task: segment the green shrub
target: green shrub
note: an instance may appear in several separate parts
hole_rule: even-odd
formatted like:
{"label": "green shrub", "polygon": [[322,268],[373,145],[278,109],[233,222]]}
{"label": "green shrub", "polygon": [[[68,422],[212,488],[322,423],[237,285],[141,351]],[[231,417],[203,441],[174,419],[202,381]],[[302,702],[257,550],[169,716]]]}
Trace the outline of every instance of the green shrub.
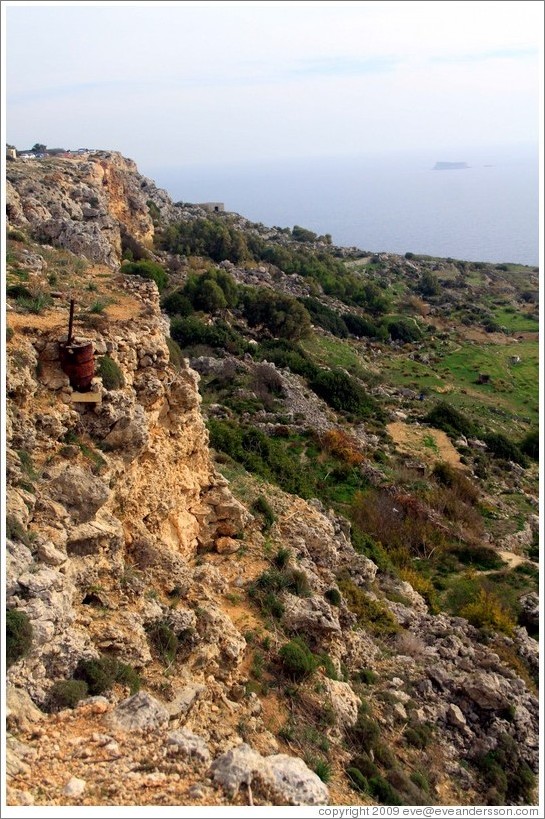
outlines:
{"label": "green shrub", "polygon": [[339,580],[339,586],[348,607],[356,616],[359,625],[368,629],[377,636],[387,636],[395,634],[399,631],[399,625],[390,611],[385,604],[372,598],[352,581],[348,579]]}
{"label": "green shrub", "polygon": [[251,327],[263,326],[274,336],[296,341],[309,335],[311,330],[309,314],[299,301],[290,295],[279,293],[268,288],[244,288],[241,298],[244,316]]}
{"label": "green shrub", "polygon": [[493,453],[496,457],[515,462],[523,466],[527,466],[527,461],[525,456],[521,451],[518,446],[501,433],[490,433],[483,436],[483,440],[486,444],[489,451]]}
{"label": "green shrub", "polygon": [[129,664],[118,662],[116,677],[116,682],[128,686],[131,694],[132,695],[138,692],[141,686],[141,679],[137,671]]}
{"label": "green shrub", "polygon": [[213,324],[207,324],[194,316],[174,317],[171,322],[171,336],[182,348],[194,345],[205,345],[215,348],[222,348],[234,354],[242,354],[246,349],[246,343],[241,335],[234,330],[224,321],[218,321]]}
{"label": "green shrub", "polygon": [[85,682],[91,695],[98,695],[109,689],[117,682],[129,686],[131,695],[139,690],[141,682],[139,676],[133,667],[120,661],[113,657],[103,655],[96,659],[86,660],[80,660],[73,674],[74,680],[81,680]]}
{"label": "green shrub", "polygon": [[186,222],[168,225],[162,233],[160,243],[162,248],[180,255],[193,255],[206,256],[217,262],[228,260],[236,264],[249,256],[247,240],[243,232],[237,229],[223,219],[203,218],[199,218]]}
{"label": "green shrub", "polygon": [[369,793],[377,798],[380,803],[387,805],[401,805],[403,804],[397,791],[380,775],[376,775],[368,780]]}
{"label": "green shrub", "polygon": [[332,587],[332,588],[326,590],[324,594],[325,599],[332,605],[337,607],[341,605],[342,600],[342,596],[337,588]]}
{"label": "green shrub", "polygon": [[428,779],[425,775],[418,771],[414,771],[410,776],[411,781],[419,788],[426,793],[429,793],[430,787]]}
{"label": "green shrub", "polygon": [[394,340],[402,341],[404,343],[411,343],[420,340],[422,337],[422,332],[414,320],[400,318],[388,320],[385,324],[390,337]]}
{"label": "green shrub", "polygon": [[6,325],[6,342],[8,342],[13,338],[14,332],[13,328],[8,325]]}
{"label": "green shrub", "polygon": [[23,285],[19,284],[7,285],[6,292],[8,297],[16,299],[32,299],[32,293],[28,288]]}
{"label": "green shrub", "polygon": [[295,342],[284,339],[263,339],[258,346],[251,349],[251,354],[258,360],[266,360],[281,368],[288,368],[294,373],[301,375],[306,378],[311,378],[315,377],[319,370],[309,357],[307,353]]}
{"label": "green shrub", "polygon": [[184,317],[190,315],[194,310],[192,302],[184,293],[183,288],[181,288],[174,291],[170,294],[162,299],[161,306],[169,316],[179,316]]}
{"label": "green shrub", "polygon": [[539,430],[536,429],[528,433],[519,445],[519,448],[522,453],[532,459],[532,460],[539,461],[539,445],[540,441],[539,436]]}
{"label": "green shrub", "polygon": [[346,770],[347,777],[352,788],[360,793],[366,794],[369,793],[368,779],[356,768],[349,766]]}
{"label": "green shrub", "polygon": [[496,748],[475,758],[475,764],[484,776],[485,782],[496,790],[502,799],[494,804],[533,804],[534,792],[536,785],[536,777],[521,756],[519,747],[513,738],[504,732],[498,739]]}
{"label": "green shrub", "polygon": [[359,670],[357,675],[359,680],[366,685],[370,685],[375,683],[378,678],[376,673],[371,669],[365,668]]}
{"label": "green shrub", "polygon": [[338,680],[339,678],[334,664],[328,653],[322,652],[319,656],[319,664],[324,670],[328,678],[334,680]]}
{"label": "green shrub", "polygon": [[177,636],[170,626],[165,621],[160,621],[148,627],[147,632],[149,641],[161,658],[166,663],[173,663],[179,646],[179,641]]}
{"label": "green shrub", "polygon": [[382,416],[374,399],[366,393],[356,380],[341,369],[329,370],[324,369],[319,371],[315,377],[310,381],[310,386],[313,391],[334,409],[351,413],[360,418],[365,418],[371,415]]}
{"label": "green shrub", "polygon": [[462,413],[451,406],[446,402],[439,402],[422,420],[428,424],[444,431],[452,437],[458,437],[458,435],[471,436],[475,435],[478,431],[473,423]]}
{"label": "green shrub", "polygon": [[404,733],[404,737],[408,744],[421,749],[427,747],[431,739],[433,729],[431,725],[424,723],[416,723],[406,729]]}
{"label": "green shrub", "polygon": [[379,774],[379,769],[377,766],[367,753],[360,753],[351,760],[351,766],[358,769],[362,775],[367,778]]}
{"label": "green shrub", "polygon": [[28,655],[32,646],[33,632],[32,626],[28,616],[24,611],[13,609],[6,611],[6,663],[8,668],[22,658]]}
{"label": "green shrub", "polygon": [[327,760],[321,759],[310,759],[309,762],[312,769],[325,784],[330,781],[332,772],[331,765]]}
{"label": "green shrub", "polygon": [[29,533],[23,526],[18,519],[10,515],[6,515],[6,538],[12,540],[17,540],[28,546],[30,545],[30,538]]}
{"label": "green shrub", "polygon": [[270,504],[264,496],[260,495],[255,500],[252,505],[252,510],[262,516],[264,521],[263,531],[268,531],[274,523],[276,519],[272,508]]}
{"label": "green shrub", "polygon": [[345,338],[349,335],[347,327],[342,317],[336,312],[317,299],[312,297],[302,297],[298,299],[308,312],[311,318],[312,323],[326,330],[339,338]]}
{"label": "green shrub", "polygon": [[380,735],[380,729],[378,723],[372,718],[368,712],[368,707],[366,703],[362,703],[358,710],[358,716],[355,725],[349,729],[348,734],[350,738],[356,746],[362,749],[372,749]]}
{"label": "green shrub", "polygon": [[22,296],[17,297],[16,302],[19,307],[26,312],[34,314],[39,314],[52,304],[52,297],[48,294],[43,292],[39,292],[30,297]]}
{"label": "green shrub", "polygon": [[123,373],[116,361],[107,354],[100,357],[98,361],[97,374],[102,379],[103,385],[107,390],[114,390],[119,389],[125,386],[125,381]]}
{"label": "green shrub", "polygon": [[26,243],[27,241],[25,234],[21,230],[17,229],[10,228],[7,233],[7,238],[10,240],[17,241],[22,243]]}
{"label": "green shrub", "polygon": [[88,688],[87,683],[83,680],[70,679],[55,682],[49,693],[48,700],[48,707],[50,711],[58,711],[67,708],[74,708],[81,699],[85,698],[88,692]]}
{"label": "green shrub", "polygon": [[178,371],[183,369],[184,356],[179,344],[175,340],[166,335],[165,339],[169,353],[169,360],[172,366]]}
{"label": "green shrub", "polygon": [[104,299],[98,299],[88,308],[87,312],[91,314],[102,314],[106,307],[108,307],[112,302],[112,300],[108,298]]}
{"label": "green shrub", "polygon": [[357,338],[366,337],[373,338],[378,335],[379,329],[377,325],[371,320],[352,313],[344,313],[341,317],[350,335],[354,336]]}
{"label": "green shrub", "polygon": [[311,651],[302,637],[296,637],[281,647],[279,651],[279,655],[284,673],[294,680],[301,680],[313,673],[319,665],[319,659]]}
{"label": "green shrub", "polygon": [[84,660],[79,661],[73,675],[75,680],[83,680],[87,684],[90,695],[99,695],[113,686],[116,681],[118,668],[118,662],[114,657],[102,656],[96,659]]}
{"label": "green shrub", "polygon": [[150,260],[141,260],[136,262],[125,262],[122,264],[121,271],[123,274],[136,275],[148,279],[153,280],[157,285],[159,292],[162,292],[168,283],[168,274],[161,265]]}

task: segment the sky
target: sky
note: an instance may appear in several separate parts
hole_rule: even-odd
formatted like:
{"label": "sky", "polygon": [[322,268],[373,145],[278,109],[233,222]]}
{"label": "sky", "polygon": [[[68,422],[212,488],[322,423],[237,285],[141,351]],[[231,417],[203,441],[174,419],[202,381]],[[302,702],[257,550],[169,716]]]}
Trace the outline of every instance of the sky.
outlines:
{"label": "sky", "polygon": [[293,2],[156,2],[152,3],[3,3],[5,43],[5,140],[21,149],[39,142],[51,147],[112,149],[134,159],[144,172],[157,166],[265,162],[302,157],[342,157],[429,150],[433,157],[491,145],[538,144],[539,136],[544,4],[540,1],[400,2]]}

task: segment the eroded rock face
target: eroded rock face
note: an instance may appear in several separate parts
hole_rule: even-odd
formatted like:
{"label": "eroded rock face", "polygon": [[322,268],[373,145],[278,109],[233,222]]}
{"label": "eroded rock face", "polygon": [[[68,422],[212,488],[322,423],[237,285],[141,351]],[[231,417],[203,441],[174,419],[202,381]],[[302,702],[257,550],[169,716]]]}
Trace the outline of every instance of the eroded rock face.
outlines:
{"label": "eroded rock face", "polygon": [[90,261],[115,266],[120,260],[123,247],[150,247],[153,240],[154,228],[148,204],[150,200],[164,218],[175,219],[178,214],[167,194],[138,173],[135,163],[116,152],[101,151],[78,157],[41,160],[26,165],[22,160],[9,164],[7,187],[7,202],[10,224],[27,230],[40,239],[84,256]]}

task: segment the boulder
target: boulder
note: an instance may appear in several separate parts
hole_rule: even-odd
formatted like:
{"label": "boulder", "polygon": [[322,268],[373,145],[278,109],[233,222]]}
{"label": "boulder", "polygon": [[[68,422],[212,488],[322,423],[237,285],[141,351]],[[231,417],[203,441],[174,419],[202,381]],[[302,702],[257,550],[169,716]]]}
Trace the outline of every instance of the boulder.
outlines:
{"label": "boulder", "polygon": [[167,739],[167,749],[169,753],[195,759],[200,762],[208,764],[210,761],[210,752],[207,744],[203,738],[195,734],[187,728],[169,733]]}
{"label": "boulder", "polygon": [[76,523],[84,523],[92,519],[98,510],[107,500],[110,494],[108,486],[101,480],[89,471],[76,466],[66,466],[62,465],[49,483],[49,491],[53,500],[62,503]]}
{"label": "boulder", "polygon": [[148,730],[158,728],[169,723],[169,714],[163,705],[146,692],[142,691],[121,702],[109,716],[108,721],[112,727],[127,731]]}

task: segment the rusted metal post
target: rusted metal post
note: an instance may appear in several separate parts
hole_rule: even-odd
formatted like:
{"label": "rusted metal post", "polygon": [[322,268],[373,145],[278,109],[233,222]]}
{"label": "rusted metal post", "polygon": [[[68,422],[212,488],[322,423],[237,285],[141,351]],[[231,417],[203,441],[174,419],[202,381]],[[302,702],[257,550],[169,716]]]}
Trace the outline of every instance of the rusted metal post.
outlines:
{"label": "rusted metal post", "polygon": [[73,331],[73,324],[74,310],[75,300],[71,298],[70,305],[69,323],[68,332],[68,336],[66,344],[67,346],[71,344]]}

